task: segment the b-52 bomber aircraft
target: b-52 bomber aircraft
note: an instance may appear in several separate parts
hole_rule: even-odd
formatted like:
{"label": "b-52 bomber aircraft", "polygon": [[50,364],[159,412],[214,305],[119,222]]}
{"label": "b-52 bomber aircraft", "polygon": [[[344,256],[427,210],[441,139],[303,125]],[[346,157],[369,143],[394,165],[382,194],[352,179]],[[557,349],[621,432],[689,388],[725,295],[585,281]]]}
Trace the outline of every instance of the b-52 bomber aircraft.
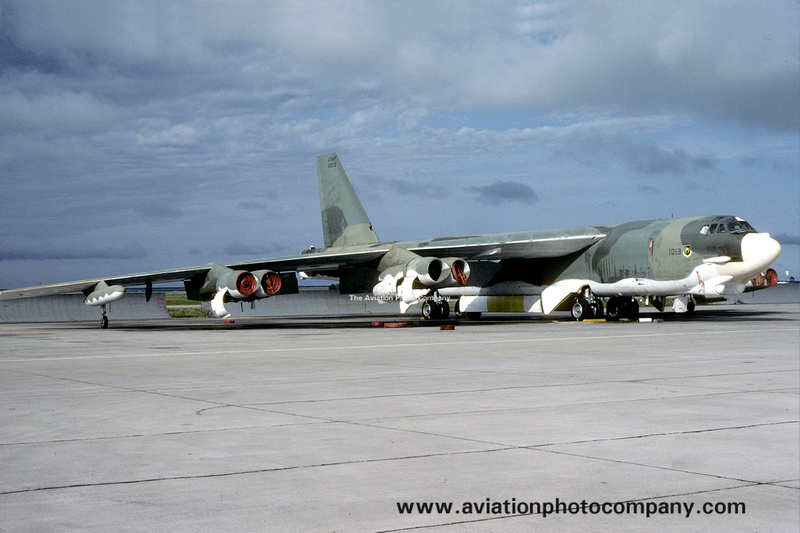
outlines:
{"label": "b-52 bomber aircraft", "polygon": [[316,158],[325,248],[307,250],[295,256],[227,264],[216,264],[1,291],[0,300],[82,291],[87,305],[103,307],[101,327],[108,327],[106,305],[123,297],[127,286],[145,286],[148,301],[154,284],[183,281],[188,297],[209,302],[214,316],[227,317],[226,303],[249,301],[297,291],[296,272],[307,278],[338,278],[340,294],[372,293],[377,300],[398,302],[402,313],[419,304],[424,318],[447,318],[452,310],[458,315],[476,319],[482,312],[526,312],[547,314],[568,310],[576,321],[605,316],[606,320],[637,319],[640,300],[662,311],[667,297],[673,297],[675,312],[693,312],[696,301],[712,301],[777,284],[777,273],[768,268],[781,252],[780,244],[766,233],[759,233],[742,218],[731,216],[703,216],[485,235],[438,238],[421,241],[380,242],[336,153],[329,153]]}

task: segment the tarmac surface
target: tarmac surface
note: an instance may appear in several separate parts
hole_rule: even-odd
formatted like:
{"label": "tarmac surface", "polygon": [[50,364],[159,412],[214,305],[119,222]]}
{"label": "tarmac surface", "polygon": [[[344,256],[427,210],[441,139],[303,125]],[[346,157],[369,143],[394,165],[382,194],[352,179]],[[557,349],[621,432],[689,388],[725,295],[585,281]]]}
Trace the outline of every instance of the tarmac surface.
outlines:
{"label": "tarmac surface", "polygon": [[[0,531],[423,531],[799,531],[800,522],[800,305],[783,304],[703,307],[691,318],[665,313],[661,323],[609,323],[554,321],[550,318],[508,317],[456,324],[453,331],[440,330],[439,323],[415,322],[403,328],[372,327],[370,318],[236,319],[232,325],[211,318],[115,322],[106,331],[91,323],[0,324]],[[427,513],[415,503],[440,504]]]}

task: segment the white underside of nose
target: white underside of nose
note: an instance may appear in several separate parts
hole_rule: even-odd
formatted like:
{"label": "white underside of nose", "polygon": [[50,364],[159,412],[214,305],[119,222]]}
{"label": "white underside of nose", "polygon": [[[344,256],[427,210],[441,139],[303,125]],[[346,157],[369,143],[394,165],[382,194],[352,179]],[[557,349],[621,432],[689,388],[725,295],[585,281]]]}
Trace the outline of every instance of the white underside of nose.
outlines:
{"label": "white underside of nose", "polygon": [[729,275],[738,280],[745,280],[756,275],[768,267],[777,258],[781,251],[781,245],[767,233],[748,233],[743,237],[741,242],[742,262],[731,262],[724,265],[720,265],[719,269],[720,275]]}

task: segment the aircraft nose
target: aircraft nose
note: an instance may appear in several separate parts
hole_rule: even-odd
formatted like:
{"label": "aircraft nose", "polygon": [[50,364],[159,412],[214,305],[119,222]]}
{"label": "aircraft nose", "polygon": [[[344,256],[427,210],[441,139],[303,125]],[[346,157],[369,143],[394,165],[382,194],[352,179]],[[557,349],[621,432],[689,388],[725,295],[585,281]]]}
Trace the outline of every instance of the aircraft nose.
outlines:
{"label": "aircraft nose", "polygon": [[781,245],[767,233],[748,233],[743,238],[741,244],[742,257],[744,262],[749,263],[758,264],[758,268],[763,268],[768,266],[777,258],[781,251]]}

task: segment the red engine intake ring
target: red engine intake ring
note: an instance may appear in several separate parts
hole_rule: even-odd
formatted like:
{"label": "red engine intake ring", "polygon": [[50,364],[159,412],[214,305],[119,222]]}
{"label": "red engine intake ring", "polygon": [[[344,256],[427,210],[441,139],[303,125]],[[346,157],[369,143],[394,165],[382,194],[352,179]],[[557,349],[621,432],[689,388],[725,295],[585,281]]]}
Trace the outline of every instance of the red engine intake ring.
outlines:
{"label": "red engine intake ring", "polygon": [[458,285],[462,286],[466,285],[467,281],[467,277],[464,270],[463,265],[459,262],[455,262],[451,267],[451,273],[453,278]]}
{"label": "red engine intake ring", "polygon": [[280,289],[282,285],[282,281],[280,275],[275,272],[270,272],[265,274],[262,280],[262,287],[264,291],[267,295],[275,295]]}
{"label": "red engine intake ring", "polygon": [[252,273],[248,272],[242,272],[237,276],[236,283],[236,288],[239,293],[244,296],[250,296],[256,291],[257,287],[257,282],[255,277]]}
{"label": "red engine intake ring", "polygon": [[770,268],[766,272],[767,287],[772,287],[776,285],[778,282],[778,275],[776,271]]}

